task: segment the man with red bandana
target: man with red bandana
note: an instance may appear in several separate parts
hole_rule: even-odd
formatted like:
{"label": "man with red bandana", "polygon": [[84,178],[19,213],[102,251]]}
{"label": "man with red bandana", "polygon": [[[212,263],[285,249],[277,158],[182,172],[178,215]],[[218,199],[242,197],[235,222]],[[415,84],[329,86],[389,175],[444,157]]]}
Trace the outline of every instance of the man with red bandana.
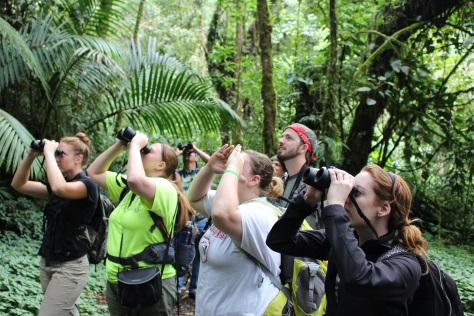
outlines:
{"label": "man with red bandana", "polygon": [[[278,159],[283,162],[287,171],[287,175],[283,178],[285,186],[283,197],[289,200],[301,192],[306,189],[306,185],[301,181],[304,173],[309,167],[311,161],[316,161],[316,157],[312,154],[316,151],[317,141],[316,136],[312,130],[303,124],[294,123],[287,127],[284,131],[282,136],[279,141],[279,146],[277,156]],[[322,228],[318,215],[316,212],[307,218],[308,223],[315,229]],[[284,199],[278,199],[279,207],[286,208],[288,204]]]}

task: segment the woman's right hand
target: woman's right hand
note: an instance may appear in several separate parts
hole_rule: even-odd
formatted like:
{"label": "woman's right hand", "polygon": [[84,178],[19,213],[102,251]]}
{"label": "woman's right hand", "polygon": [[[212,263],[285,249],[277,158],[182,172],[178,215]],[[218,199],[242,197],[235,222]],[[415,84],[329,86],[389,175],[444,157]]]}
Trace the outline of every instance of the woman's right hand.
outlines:
{"label": "woman's right hand", "polygon": [[232,145],[225,144],[211,156],[207,164],[208,165],[209,165],[213,172],[217,174],[222,174],[226,168],[226,164],[228,159],[234,148],[234,146]]}

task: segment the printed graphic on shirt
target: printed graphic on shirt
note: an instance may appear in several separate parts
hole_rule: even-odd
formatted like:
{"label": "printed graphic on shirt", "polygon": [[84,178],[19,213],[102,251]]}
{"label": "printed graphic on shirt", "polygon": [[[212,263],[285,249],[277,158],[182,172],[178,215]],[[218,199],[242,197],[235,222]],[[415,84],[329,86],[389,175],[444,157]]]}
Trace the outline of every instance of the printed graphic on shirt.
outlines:
{"label": "printed graphic on shirt", "polygon": [[217,228],[213,225],[212,225],[210,229],[209,229],[211,233],[215,238],[220,238],[218,239],[224,240],[227,236],[227,234],[226,234]]}
{"label": "printed graphic on shirt", "polygon": [[200,240],[199,244],[199,248],[201,261],[203,263],[207,262],[207,256],[210,244],[210,240],[207,236],[203,236]]}

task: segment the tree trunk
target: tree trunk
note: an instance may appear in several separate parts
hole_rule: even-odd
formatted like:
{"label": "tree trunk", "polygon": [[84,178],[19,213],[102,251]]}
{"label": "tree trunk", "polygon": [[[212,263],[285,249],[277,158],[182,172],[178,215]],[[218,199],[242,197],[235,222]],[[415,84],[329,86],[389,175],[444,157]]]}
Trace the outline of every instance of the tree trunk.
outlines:
{"label": "tree trunk", "polygon": [[[356,110],[352,126],[346,143],[347,149],[344,154],[344,159],[342,168],[352,174],[357,174],[367,162],[371,149],[374,132],[374,128],[378,120],[388,106],[387,101],[379,93],[370,91],[370,93],[362,93],[359,104]],[[375,41],[376,46],[380,46],[391,36],[398,31],[406,28],[420,22],[428,22],[444,14],[449,14],[449,11],[462,4],[463,0],[444,1],[446,0],[414,0],[416,1],[405,2],[402,7],[387,6],[386,9],[381,11],[384,15],[383,21],[386,22],[378,27],[377,32],[387,36],[380,37]],[[390,61],[395,55],[396,51],[387,49],[372,60],[367,71],[371,76],[376,77],[383,75],[387,72],[392,70]],[[418,31],[420,27],[415,27],[403,33],[403,36],[397,38],[401,43]],[[376,104],[369,106],[366,102],[367,96],[376,101]]]}
{"label": "tree trunk", "polygon": [[264,147],[264,151],[268,156],[275,152],[277,144],[275,133],[276,125],[276,96],[273,83],[273,64],[271,36],[272,30],[267,2],[266,0],[257,0],[257,9],[259,32],[259,40],[261,52],[262,76],[262,85],[261,92],[263,103],[263,110],[264,116],[262,134]]}
{"label": "tree trunk", "polygon": [[329,12],[330,18],[330,60],[328,70],[327,83],[322,115],[321,131],[325,131],[326,136],[334,139],[338,136],[337,129],[337,121],[336,117],[339,107],[337,103],[337,99],[335,97],[336,85],[335,87],[336,79],[337,53],[337,28],[336,5],[336,0],[330,0],[329,3],[330,8]]}
{"label": "tree trunk", "polygon": [[142,20],[145,2],[147,0],[140,0],[137,16],[135,27],[133,35],[133,39],[135,44],[139,43],[138,42],[138,34],[140,27],[141,20]]}
{"label": "tree trunk", "polygon": [[[238,0],[236,4],[237,10],[237,16],[238,16],[236,28],[236,36],[235,47],[236,51],[235,60],[235,75],[236,79],[235,86],[235,107],[234,109],[239,116],[242,117],[243,108],[242,93],[242,77],[241,79],[242,69],[241,64],[244,39],[244,6],[242,1]],[[240,129],[234,132],[233,137],[233,144],[242,144],[242,130]]]}

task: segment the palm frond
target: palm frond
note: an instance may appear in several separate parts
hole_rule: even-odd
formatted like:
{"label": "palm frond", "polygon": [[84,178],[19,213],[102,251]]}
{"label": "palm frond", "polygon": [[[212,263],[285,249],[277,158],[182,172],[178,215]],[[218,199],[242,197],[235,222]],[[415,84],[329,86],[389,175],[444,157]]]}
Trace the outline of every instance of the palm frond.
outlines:
{"label": "palm frond", "polygon": [[66,28],[77,35],[90,35],[104,38],[116,36],[123,30],[129,30],[131,26],[131,21],[123,18],[124,14],[136,10],[130,6],[130,2],[119,0],[78,0],[74,1],[66,0],[59,0],[59,6],[65,12],[61,15],[58,15],[58,21],[66,24]]}
{"label": "palm frond", "polygon": [[[22,160],[24,153],[29,150],[29,146],[34,138],[24,126],[12,116],[4,110],[0,109],[0,166],[4,167],[7,173],[10,172],[13,174]],[[44,171],[41,167],[39,162],[36,159],[30,171],[30,177],[36,179],[44,175]]]}
{"label": "palm frond", "polygon": [[0,52],[0,91],[6,87],[19,81],[24,78],[27,72],[25,64],[40,80],[47,96],[50,97],[49,88],[44,71],[35,55],[30,48],[25,38],[3,19],[0,16],[1,49]]}
{"label": "palm frond", "polygon": [[185,72],[179,72],[163,65],[150,65],[146,71],[137,70],[131,75],[129,87],[125,88],[119,96],[108,96],[107,100],[110,117],[120,113],[132,124],[138,127],[142,126],[155,130],[166,131],[176,137],[184,135],[190,138],[193,134],[219,130],[221,120],[226,120],[231,128],[244,124],[241,119],[225,102],[210,97],[210,88],[201,80],[196,80],[195,75]]}

